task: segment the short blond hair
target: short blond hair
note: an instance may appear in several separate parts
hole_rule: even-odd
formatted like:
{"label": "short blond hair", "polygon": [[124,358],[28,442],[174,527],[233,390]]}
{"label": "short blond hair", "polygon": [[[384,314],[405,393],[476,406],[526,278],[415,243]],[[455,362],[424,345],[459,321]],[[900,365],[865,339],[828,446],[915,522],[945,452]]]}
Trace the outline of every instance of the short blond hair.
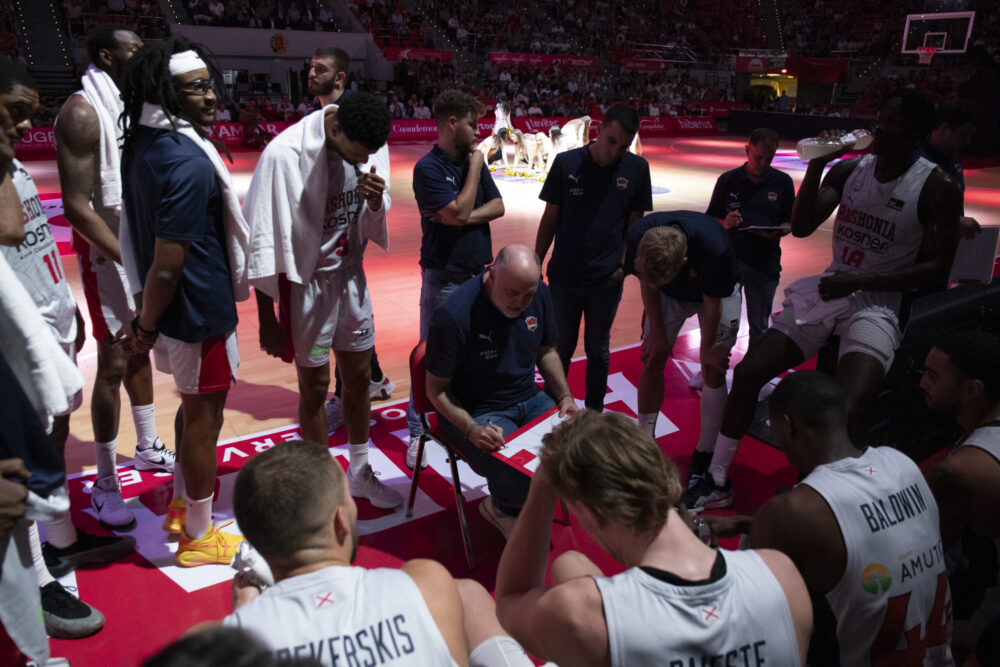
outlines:
{"label": "short blond hair", "polygon": [[674,463],[663,454],[656,442],[631,419],[619,413],[584,410],[572,421],[544,436],[540,458],[560,496],[571,501],[584,501],[605,522],[614,520],[637,534],[660,529],[666,522],[670,510],[680,498],[682,491],[678,471]]}
{"label": "short blond hair", "polygon": [[687,237],[680,229],[672,225],[662,225],[647,230],[641,238],[637,249],[635,262],[636,270],[643,281],[658,286],[671,282],[677,274],[686,258],[687,248]]}

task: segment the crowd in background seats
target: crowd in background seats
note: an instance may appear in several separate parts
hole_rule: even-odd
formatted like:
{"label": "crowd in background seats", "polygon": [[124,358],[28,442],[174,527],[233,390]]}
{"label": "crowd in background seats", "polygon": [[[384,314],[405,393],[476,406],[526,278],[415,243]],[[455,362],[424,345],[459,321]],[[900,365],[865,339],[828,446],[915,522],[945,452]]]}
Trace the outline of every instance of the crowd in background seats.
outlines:
{"label": "crowd in background seats", "polygon": [[124,25],[144,39],[156,39],[170,36],[169,22],[163,14],[159,3],[155,0],[63,0],[61,4],[63,9],[64,24],[71,36],[83,38],[87,34],[97,25],[103,23],[116,23]]}

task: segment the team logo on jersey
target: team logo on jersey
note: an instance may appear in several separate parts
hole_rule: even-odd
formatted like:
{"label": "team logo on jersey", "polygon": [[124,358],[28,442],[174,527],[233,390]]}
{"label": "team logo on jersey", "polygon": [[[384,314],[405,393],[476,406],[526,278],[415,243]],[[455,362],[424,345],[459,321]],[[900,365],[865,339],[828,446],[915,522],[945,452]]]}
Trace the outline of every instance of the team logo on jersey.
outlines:
{"label": "team logo on jersey", "polygon": [[898,211],[902,210],[905,204],[902,200],[895,198],[890,198],[887,203],[887,206],[891,209]]}
{"label": "team logo on jersey", "polygon": [[861,575],[861,587],[869,594],[876,595],[882,592],[887,592],[891,586],[892,582],[892,578],[889,570],[883,565],[879,563],[873,563],[865,567]]}
{"label": "team logo on jersey", "polygon": [[534,332],[537,328],[538,322],[536,316],[527,316],[524,321],[526,326],[529,331]]}
{"label": "team logo on jersey", "polygon": [[322,595],[318,595],[314,596],[316,599],[316,608],[319,609],[323,608],[325,605],[330,604],[330,605],[334,604],[334,600],[332,598],[332,592],[328,592]]}
{"label": "team logo on jersey", "polygon": [[778,197],[777,193],[772,191],[768,193],[768,198],[770,202],[776,202],[778,198]]}
{"label": "team logo on jersey", "polygon": [[616,185],[618,190],[625,190],[628,186],[628,179],[622,177],[618,177],[616,181]]}

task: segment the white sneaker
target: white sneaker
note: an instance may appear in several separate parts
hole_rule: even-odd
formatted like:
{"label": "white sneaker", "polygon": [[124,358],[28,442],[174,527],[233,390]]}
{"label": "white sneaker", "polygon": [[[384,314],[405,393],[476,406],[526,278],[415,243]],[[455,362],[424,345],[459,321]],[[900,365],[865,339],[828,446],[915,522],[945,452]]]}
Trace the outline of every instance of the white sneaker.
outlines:
{"label": "white sneaker", "polygon": [[143,450],[137,449],[134,458],[134,466],[136,470],[147,472],[152,471],[171,473],[175,472],[176,455],[174,451],[166,448],[161,440],[158,436],[154,441],[152,446]]}
{"label": "white sneaker", "polygon": [[368,464],[357,477],[353,475],[349,466],[347,472],[350,494],[354,497],[367,498],[374,507],[385,509],[392,509],[402,506],[403,502],[402,496],[393,489],[380,482],[370,464]]}
{"label": "white sneaker", "polygon": [[689,388],[693,390],[698,391],[702,390],[704,386],[704,380],[703,375],[701,370],[698,370],[692,377],[688,382]]}
{"label": "white sneaker", "polygon": [[[406,454],[406,464],[410,469],[414,469],[416,466],[420,437],[418,436],[411,436],[409,442]],[[426,442],[420,464],[421,469],[426,468],[428,464],[426,456]]]}
{"label": "white sneaker", "polygon": [[332,433],[343,425],[343,420],[341,400],[335,395],[330,398],[325,407],[328,421],[328,433]]}
{"label": "white sneaker", "polygon": [[382,380],[378,382],[372,381],[370,384],[369,391],[371,400],[386,400],[390,398],[395,389],[395,385],[387,376],[383,376]]}
{"label": "white sneaker", "polygon": [[91,504],[100,521],[108,526],[115,528],[123,527],[133,523],[135,519],[133,513],[126,507],[121,493],[120,486],[117,476],[113,474],[95,480],[91,490]]}

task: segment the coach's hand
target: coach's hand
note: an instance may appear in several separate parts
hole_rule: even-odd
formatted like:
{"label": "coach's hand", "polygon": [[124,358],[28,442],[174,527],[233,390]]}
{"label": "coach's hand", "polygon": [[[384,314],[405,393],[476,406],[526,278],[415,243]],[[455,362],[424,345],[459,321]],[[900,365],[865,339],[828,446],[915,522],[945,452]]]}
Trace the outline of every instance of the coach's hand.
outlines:
{"label": "coach's hand", "polygon": [[287,338],[284,330],[273,314],[271,318],[259,318],[259,341],[261,350],[274,357],[281,358],[287,345]]}
{"label": "coach's hand", "polygon": [[504,446],[505,442],[502,429],[498,426],[492,424],[482,425],[478,424],[469,430],[466,437],[471,443],[481,450],[488,452],[492,452],[497,450]]}

